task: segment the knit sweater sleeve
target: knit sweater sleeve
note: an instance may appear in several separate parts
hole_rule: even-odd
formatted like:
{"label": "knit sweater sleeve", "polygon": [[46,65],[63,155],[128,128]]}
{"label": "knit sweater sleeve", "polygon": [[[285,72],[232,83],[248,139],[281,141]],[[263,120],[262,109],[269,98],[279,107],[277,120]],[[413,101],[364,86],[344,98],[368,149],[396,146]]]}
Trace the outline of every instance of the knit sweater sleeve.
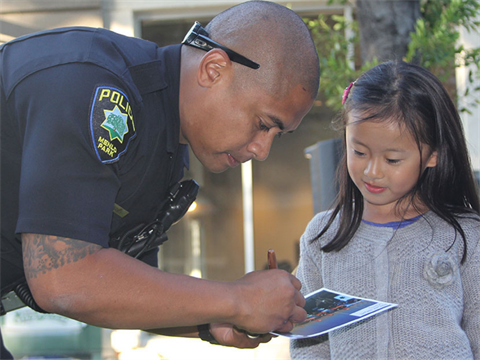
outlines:
{"label": "knit sweater sleeve", "polygon": [[[300,242],[300,259],[296,275],[302,284],[301,292],[306,295],[323,287],[323,283],[321,273],[321,246],[319,241],[310,242],[319,231],[322,222],[323,214],[318,214],[309,224],[305,232],[302,236]],[[328,335],[304,339],[292,340],[290,344],[290,351],[292,360],[302,359],[306,360],[315,359],[330,359],[330,352],[328,339]]]}
{"label": "knit sweater sleeve", "polygon": [[324,286],[323,285],[321,270],[321,252],[320,248],[321,246],[319,240],[311,241],[315,236],[311,230],[310,225],[302,236],[300,243],[300,256],[299,265],[297,271],[297,276],[302,284],[301,292],[306,295]]}
{"label": "knit sweater sleeve", "polygon": [[462,281],[464,293],[464,308],[463,313],[462,326],[469,339],[472,351],[475,359],[480,359],[480,283],[479,279],[480,275],[480,223],[477,221],[472,227],[464,228],[469,241],[468,242],[467,252],[468,256],[462,272]]}

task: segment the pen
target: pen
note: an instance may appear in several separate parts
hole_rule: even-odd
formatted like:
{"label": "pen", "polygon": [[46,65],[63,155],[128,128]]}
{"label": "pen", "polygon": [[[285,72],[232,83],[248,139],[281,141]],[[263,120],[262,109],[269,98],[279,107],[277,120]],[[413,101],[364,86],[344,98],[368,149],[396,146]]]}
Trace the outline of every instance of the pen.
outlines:
{"label": "pen", "polygon": [[275,252],[273,249],[269,249],[268,252],[268,268],[271,269],[277,269],[277,262]]}
{"label": "pen", "polygon": [[[268,252],[267,256],[268,262],[268,269],[277,269],[277,262],[275,252],[273,249],[269,249]],[[262,335],[258,334],[253,334],[246,332],[247,336],[252,339],[258,338],[258,337]]]}

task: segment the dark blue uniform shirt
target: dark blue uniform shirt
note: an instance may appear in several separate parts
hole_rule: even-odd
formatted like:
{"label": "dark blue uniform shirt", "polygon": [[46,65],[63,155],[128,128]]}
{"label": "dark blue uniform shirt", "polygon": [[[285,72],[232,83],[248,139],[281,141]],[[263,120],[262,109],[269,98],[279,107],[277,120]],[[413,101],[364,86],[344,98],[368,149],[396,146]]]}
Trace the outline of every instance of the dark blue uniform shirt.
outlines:
{"label": "dark blue uniform shirt", "polygon": [[[9,290],[5,287],[22,275],[21,262],[13,250],[19,243],[17,234],[26,232],[53,235],[83,240],[107,247],[110,235],[123,232],[139,224],[153,220],[157,207],[167,195],[169,187],[183,177],[184,166],[188,166],[188,146],[179,144],[180,119],[179,112],[180,44],[162,48],[148,41],[127,37],[102,29],[78,28],[62,28],[26,36],[5,44],[0,50],[1,93],[1,215],[2,257],[2,293]],[[156,263],[156,252],[150,252],[144,260],[152,265]]]}

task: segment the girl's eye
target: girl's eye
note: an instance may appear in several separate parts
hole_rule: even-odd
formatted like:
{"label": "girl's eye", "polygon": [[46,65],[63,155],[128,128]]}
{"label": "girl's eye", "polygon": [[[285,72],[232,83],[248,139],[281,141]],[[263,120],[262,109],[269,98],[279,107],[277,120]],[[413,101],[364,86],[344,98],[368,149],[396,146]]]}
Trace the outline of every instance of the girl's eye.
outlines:
{"label": "girl's eye", "polygon": [[366,154],[361,152],[360,152],[354,149],[353,150],[354,154],[358,156],[363,156]]}
{"label": "girl's eye", "polygon": [[399,163],[401,161],[397,159],[387,159],[387,163],[394,165]]}

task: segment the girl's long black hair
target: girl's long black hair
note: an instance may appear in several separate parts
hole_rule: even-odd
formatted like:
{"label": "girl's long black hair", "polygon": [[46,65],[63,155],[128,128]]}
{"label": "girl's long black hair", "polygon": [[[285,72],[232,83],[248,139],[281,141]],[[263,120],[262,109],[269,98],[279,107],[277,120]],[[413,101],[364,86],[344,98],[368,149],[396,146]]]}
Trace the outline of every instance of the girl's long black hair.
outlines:
{"label": "girl's long black hair", "polygon": [[[437,151],[437,165],[421,171],[415,187],[399,201],[415,206],[414,199],[418,199],[441,218],[453,226],[463,239],[464,247],[462,262],[465,261],[467,248],[465,234],[455,216],[459,214],[479,214],[479,195],[471,166],[462,125],[457,109],[446,90],[438,79],[427,70],[419,66],[401,61],[393,61],[378,65],[364,73],[355,83],[348,95],[341,117],[344,133],[344,149],[346,148],[345,139],[345,128],[350,111],[354,111],[359,121],[393,121],[404,127],[412,134],[421,153],[421,143],[428,145],[432,151]],[[347,168],[346,152],[344,151],[337,170],[337,178],[339,190],[334,206],[327,224],[312,241],[319,239],[331,226],[335,218],[339,216],[338,230],[331,241],[321,248],[324,252],[337,251],[346,246],[353,237],[361,223],[363,212],[363,196],[350,177]]]}

